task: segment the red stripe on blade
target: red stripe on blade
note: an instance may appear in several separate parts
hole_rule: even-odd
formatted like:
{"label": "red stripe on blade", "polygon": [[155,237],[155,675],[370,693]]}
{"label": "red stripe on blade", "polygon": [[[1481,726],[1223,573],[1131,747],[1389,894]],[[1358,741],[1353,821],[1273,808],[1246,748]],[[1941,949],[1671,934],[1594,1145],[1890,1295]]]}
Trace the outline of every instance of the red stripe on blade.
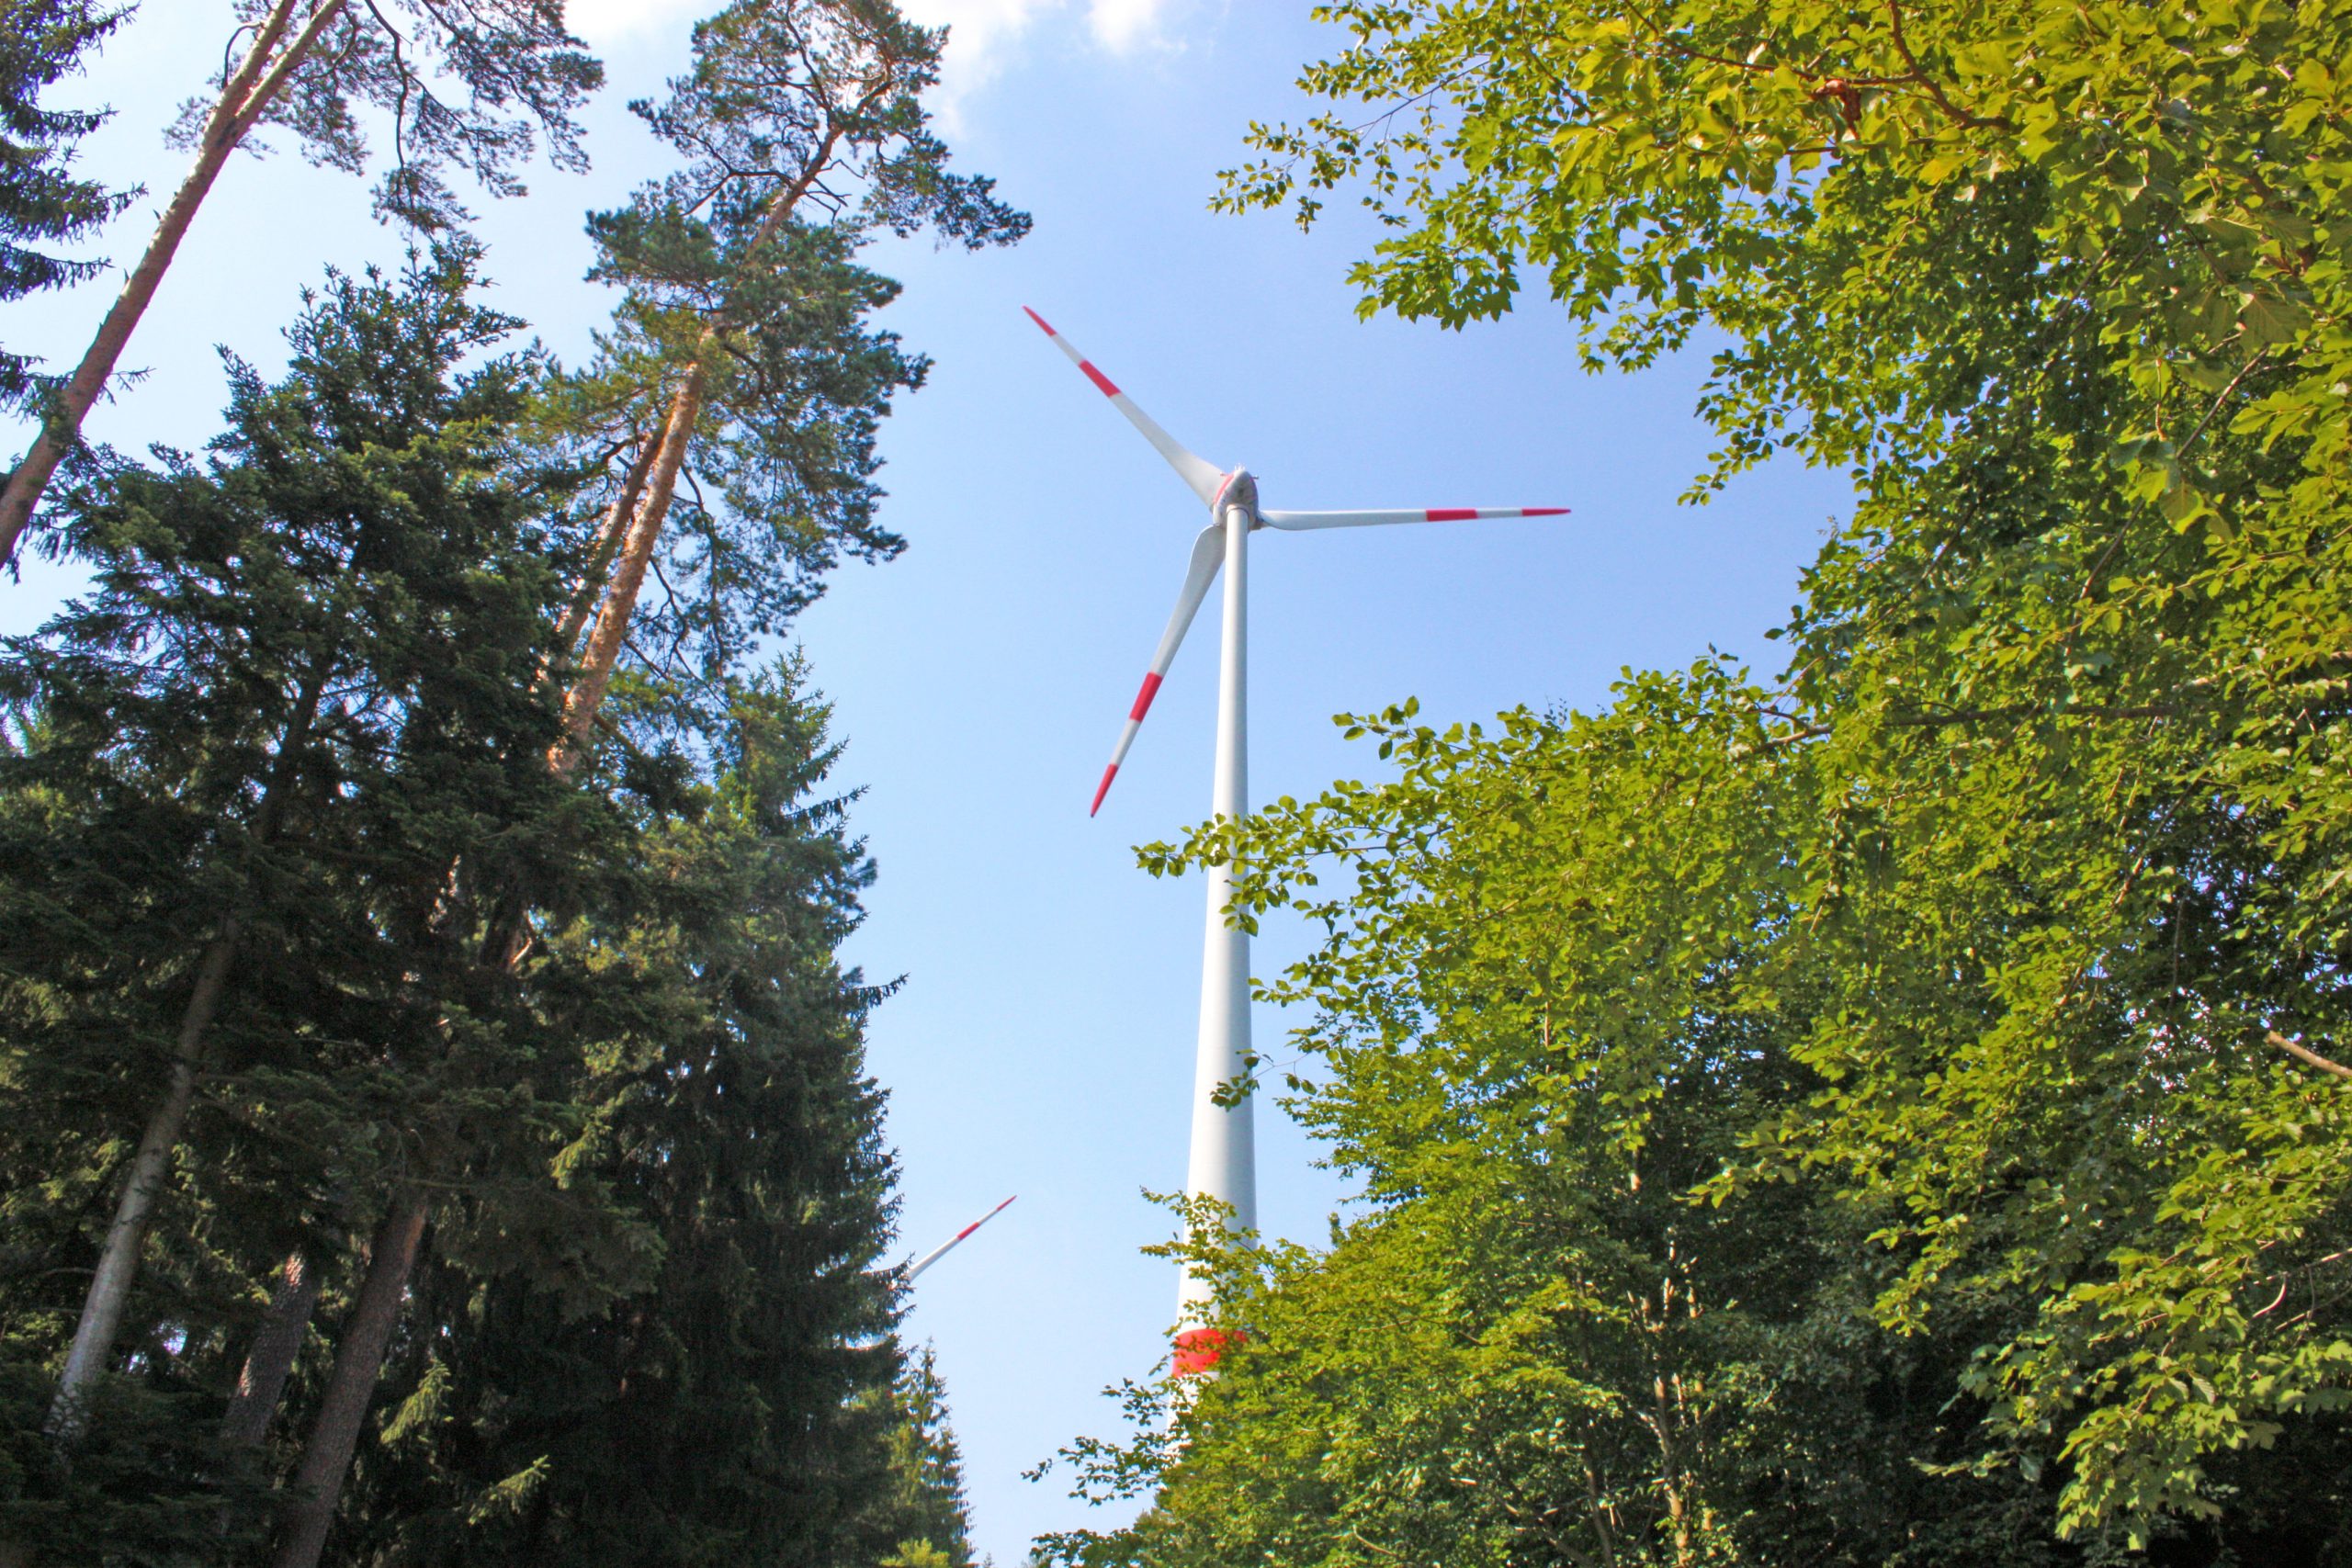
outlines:
{"label": "red stripe on blade", "polygon": [[1024,313],[1049,336],[1057,335],[1048,323],[1032,309],[1023,306]]}
{"label": "red stripe on blade", "polygon": [[1105,376],[1089,361],[1080,360],[1080,368],[1107,397],[1117,397],[1121,390]]}
{"label": "red stripe on blade", "polygon": [[1570,508],[1522,508],[1521,514],[1527,516],[1542,516],[1568,514]]}
{"label": "red stripe on blade", "polygon": [[1107,766],[1090,808],[1090,817],[1097,813],[1109,789],[1117,771],[1117,764],[1114,763]]}
{"label": "red stripe on blade", "polygon": [[1141,721],[1146,716],[1162,682],[1162,676],[1157,673],[1148,673],[1144,679],[1137,697],[1131,710],[1130,721]]}
{"label": "red stripe on blade", "polygon": [[1430,509],[1425,512],[1426,520],[1433,522],[1443,521],[1474,520],[1479,515],[1476,508],[1448,508],[1444,509]]}

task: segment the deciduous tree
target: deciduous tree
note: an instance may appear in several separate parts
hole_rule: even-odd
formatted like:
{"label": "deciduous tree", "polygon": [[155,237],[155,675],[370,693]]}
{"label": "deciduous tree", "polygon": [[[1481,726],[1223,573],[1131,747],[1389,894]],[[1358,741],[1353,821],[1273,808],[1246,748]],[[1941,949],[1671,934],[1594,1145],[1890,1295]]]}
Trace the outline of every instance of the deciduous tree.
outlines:
{"label": "deciduous tree", "polygon": [[[1618,763],[1660,814],[1617,842],[1546,840],[1545,807],[1514,828],[1498,785],[1589,729],[1521,719],[1504,743],[1431,734],[1392,714],[1384,733],[1408,763],[1400,784],[1269,811],[1238,840],[1206,833],[1186,853],[1256,861],[1273,897],[1335,854],[1363,880],[1318,907],[1337,933],[1293,989],[1359,1032],[1306,1106],[1341,1131],[1373,1084],[1399,1102],[1366,1168],[1413,1172],[1382,1223],[1416,1235],[1459,1126],[1592,1086],[1628,1108],[1677,1091],[1629,1021],[1663,1018],[1677,953],[1706,954],[1726,928],[1690,916],[1691,898],[1745,886],[1784,901],[1675,1028],[1747,1018],[1772,1026],[1739,1067],[1781,1062],[1785,1088],[1737,1114],[1722,1160],[1685,1198],[1731,1213],[1788,1194],[1852,1258],[1792,1249],[1835,1344],[1859,1366],[1899,1365],[1951,1423],[1886,1443],[1946,1481],[1944,1509],[1973,1485],[2095,1555],[2151,1542],[2187,1560],[2330,1561],[2342,1543],[2290,1496],[2334,1496],[2352,1336],[2339,1306],[2352,1212],[2341,1058],[2347,861],[2341,777],[2352,625],[2343,554],[2352,339],[2345,329],[2346,56],[2352,10],[2337,6],[1674,6],[1493,0],[1489,4],[1328,6],[1353,44],[1305,77],[1334,109],[1303,129],[1263,128],[1228,202],[1290,203],[1309,222],[1334,191],[1359,191],[1394,227],[1354,274],[1365,304],[1459,324],[1520,308],[1524,279],[1584,326],[1594,367],[1634,370],[1709,333],[1722,343],[1699,409],[1724,439],[1694,499],[1778,450],[1851,472],[1859,507],[1804,581],[1785,678],[1745,695],[1761,728],[1695,771],[1657,738]],[[1716,1369],[1717,1413],[1717,1453],[1856,1454],[1792,1413],[1788,1311],[1751,1281],[1738,1290],[1769,1335]],[[1742,843],[1693,837],[1671,802],[1745,797],[1762,757],[1803,778]],[[1545,973],[1484,968],[1492,927],[1544,964],[1581,952],[1586,919],[1645,934]],[[1528,999],[1560,988],[1609,1006],[1524,1057]],[[1762,1556],[1749,1469],[1708,1483],[1726,1538]],[[1596,726],[1691,727],[1688,703],[1636,683]],[[1593,857],[1667,857],[1696,852],[1602,898],[1579,894]],[[1322,1521],[1384,1498],[1366,1472],[1317,1501]],[[1554,1154],[1501,1190],[1536,1213]],[[1807,1460],[1789,1475],[1825,1496],[1838,1471]],[[1512,1170],[1500,1133],[1475,1148]]]}

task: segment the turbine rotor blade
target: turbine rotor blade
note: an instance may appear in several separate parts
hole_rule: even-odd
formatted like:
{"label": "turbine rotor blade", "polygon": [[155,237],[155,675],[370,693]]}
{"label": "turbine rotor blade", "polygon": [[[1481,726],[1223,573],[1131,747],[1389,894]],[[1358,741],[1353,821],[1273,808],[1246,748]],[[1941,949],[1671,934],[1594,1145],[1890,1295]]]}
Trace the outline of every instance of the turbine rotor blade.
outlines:
{"label": "turbine rotor blade", "polygon": [[1210,586],[1221,568],[1226,549],[1222,525],[1206,527],[1197,536],[1182,588],[1111,759],[1102,777],[1090,809],[1090,818],[1098,811]]}
{"label": "turbine rotor blade", "polygon": [[1175,470],[1204,504],[1215,506],[1225,479],[1223,472],[1177,442],[1173,437],[1033,310],[1023,306],[1024,312],[1043,330],[1099,390],[1102,392]]}
{"label": "turbine rotor blade", "polygon": [[902,1282],[910,1282],[1015,1201],[1016,1195],[1005,1200],[987,1213],[965,1227],[947,1241],[922,1258],[903,1266]]}
{"label": "turbine rotor blade", "polygon": [[1537,507],[1533,508],[1450,508],[1329,511],[1292,511],[1261,510],[1256,514],[1266,525],[1287,530],[1300,530],[1404,524],[1563,515],[1570,510],[1566,508]]}

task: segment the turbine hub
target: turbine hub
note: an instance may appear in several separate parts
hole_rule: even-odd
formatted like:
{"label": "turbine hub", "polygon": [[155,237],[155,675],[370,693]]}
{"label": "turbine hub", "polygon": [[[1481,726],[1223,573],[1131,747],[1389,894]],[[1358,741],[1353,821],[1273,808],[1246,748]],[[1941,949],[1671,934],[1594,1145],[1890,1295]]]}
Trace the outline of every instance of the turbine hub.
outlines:
{"label": "turbine hub", "polygon": [[1252,528],[1262,525],[1256,517],[1258,498],[1256,479],[1246,468],[1238,468],[1223,477],[1221,484],[1211,508],[1214,518],[1221,525],[1227,508],[1239,507],[1250,516]]}

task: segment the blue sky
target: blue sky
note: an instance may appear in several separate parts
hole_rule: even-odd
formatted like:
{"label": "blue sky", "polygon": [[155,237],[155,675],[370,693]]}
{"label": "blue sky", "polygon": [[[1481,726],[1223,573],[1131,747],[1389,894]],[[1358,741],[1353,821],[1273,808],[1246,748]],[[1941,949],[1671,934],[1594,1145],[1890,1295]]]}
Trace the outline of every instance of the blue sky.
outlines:
{"label": "blue sky", "polygon": [[[1131,851],[1207,814],[1217,606],[1205,608],[1100,818],[1085,807],[1177,589],[1200,509],[1172,475],[1020,313],[1035,305],[1185,443],[1221,466],[1250,465],[1270,506],[1568,505],[1569,518],[1255,537],[1252,557],[1250,785],[1260,800],[1382,773],[1329,718],[1414,695],[1441,722],[1525,705],[1599,705],[1621,668],[1682,665],[1719,646],[1774,668],[1762,632],[1783,616],[1825,527],[1850,504],[1843,480],[1784,464],[1745,479],[1704,510],[1674,502],[1709,446],[1689,412],[1703,366],[1687,358],[1634,378],[1581,375],[1566,323],[1541,305],[1461,334],[1357,316],[1342,274],[1371,236],[1347,210],[1308,237],[1278,217],[1214,218],[1205,205],[1249,119],[1296,114],[1295,68],[1337,43],[1299,5],[1207,0],[922,0],[909,10],[956,26],[946,110],[958,157],[1036,216],[1027,243],[979,257],[910,244],[876,247],[876,262],[908,286],[888,318],[937,368],[886,430],[888,520],[912,546],[895,564],[847,570],[798,630],[847,747],[842,774],[882,874],[852,954],[874,976],[906,976],[870,1036],[904,1170],[903,1247],[922,1251],[1011,1192],[1022,1201],[921,1281],[909,1332],[935,1342],[966,1455],[979,1544],[1011,1568],[1037,1531],[1083,1522],[1087,1510],[1017,1472],[1114,1416],[1098,1391],[1152,1366],[1175,1311],[1171,1269],[1136,1253],[1166,1229],[1140,1191],[1181,1186],[1200,955],[1200,884],[1144,876]],[[223,389],[215,344],[271,367],[298,292],[325,267],[395,258],[398,242],[368,220],[363,183],[309,166],[288,147],[227,171],[127,356],[149,374],[91,421],[106,440],[198,446],[215,428]],[[591,175],[536,174],[528,197],[481,207],[498,301],[574,357],[610,301],[585,283],[580,217],[660,167],[659,151],[621,108],[681,64],[695,0],[581,0],[574,11],[614,78],[592,118]],[[67,96],[119,110],[86,152],[90,169],[152,193],[105,240],[115,257],[132,255],[183,166],[159,131],[222,48],[225,5],[152,4]],[[1296,1130],[1261,1107],[1261,1218],[1268,1232],[1314,1240],[1345,1195]],[[0,341],[71,362],[116,284],[110,279],[6,311]],[[37,564],[0,596],[0,630],[28,627],[68,584]],[[1287,1020],[1261,1008],[1258,1045],[1279,1064]],[[1258,946],[1262,975],[1304,940],[1277,927]]]}

